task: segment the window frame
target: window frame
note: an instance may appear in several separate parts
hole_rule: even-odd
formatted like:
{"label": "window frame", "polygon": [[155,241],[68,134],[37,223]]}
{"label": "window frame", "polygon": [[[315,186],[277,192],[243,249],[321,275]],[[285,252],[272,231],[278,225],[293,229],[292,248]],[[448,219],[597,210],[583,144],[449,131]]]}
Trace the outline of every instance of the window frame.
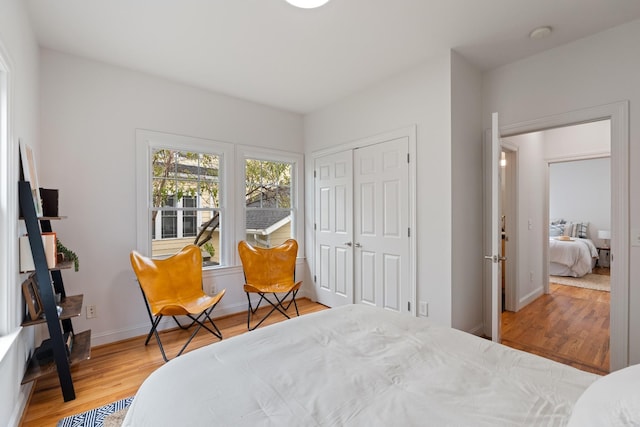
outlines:
{"label": "window frame", "polygon": [[244,197],[240,197],[240,194],[244,195],[244,191],[246,180],[246,160],[250,159],[280,162],[286,162],[291,164],[291,195],[292,199],[291,208],[291,223],[292,237],[298,241],[298,257],[302,257],[304,253],[304,229],[303,192],[304,184],[303,179],[304,157],[302,154],[252,146],[244,145],[238,145],[236,148],[237,159],[236,166],[237,199],[236,212],[243,214],[235,215],[238,219],[236,223],[235,235],[238,236],[238,240],[244,240],[246,235],[246,205]]}
{"label": "window frame", "polygon": [[[0,311],[0,337],[11,334],[20,324],[21,309],[20,294],[14,284],[19,281],[19,274],[17,270],[18,258],[17,238],[19,234],[18,225],[18,193],[16,184],[19,176],[18,167],[18,141],[13,144],[12,128],[13,90],[12,65],[7,51],[0,42],[0,172],[0,226],[0,236],[16,236],[16,239],[8,238],[0,239],[0,300],[3,301]],[[0,359],[4,353],[4,347],[0,345]]]}
{"label": "window frame", "polygon": [[220,206],[219,210],[223,219],[220,224],[220,265],[202,267],[206,269],[214,269],[227,267],[235,265],[235,240],[234,236],[235,220],[233,213],[235,202],[232,168],[234,160],[234,145],[231,143],[147,130],[136,129],[136,247],[139,252],[147,256],[151,255],[151,214],[153,207],[151,186],[152,178],[151,162],[153,149],[169,149],[210,154],[219,156]]}

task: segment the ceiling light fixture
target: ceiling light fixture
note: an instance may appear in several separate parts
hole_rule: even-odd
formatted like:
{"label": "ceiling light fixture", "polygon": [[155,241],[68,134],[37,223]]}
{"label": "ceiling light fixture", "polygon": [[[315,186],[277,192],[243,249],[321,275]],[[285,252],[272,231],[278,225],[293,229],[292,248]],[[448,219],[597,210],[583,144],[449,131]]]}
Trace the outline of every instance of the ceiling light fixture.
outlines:
{"label": "ceiling light fixture", "polygon": [[551,34],[552,30],[552,27],[548,26],[542,26],[537,28],[536,28],[530,32],[529,37],[532,39],[540,39],[545,37]]}
{"label": "ceiling light fixture", "polygon": [[288,3],[294,6],[301,8],[309,9],[316,8],[322,6],[328,2],[330,0],[286,0]]}

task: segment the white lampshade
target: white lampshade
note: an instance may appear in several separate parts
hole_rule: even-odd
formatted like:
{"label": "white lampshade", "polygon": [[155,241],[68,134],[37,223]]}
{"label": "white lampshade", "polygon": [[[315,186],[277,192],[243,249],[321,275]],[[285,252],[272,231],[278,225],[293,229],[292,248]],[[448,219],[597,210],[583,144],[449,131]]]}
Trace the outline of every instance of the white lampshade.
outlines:
{"label": "white lampshade", "polygon": [[286,0],[288,3],[294,6],[307,9],[316,8],[321,6],[327,3],[330,0]]}
{"label": "white lampshade", "polygon": [[598,233],[598,238],[601,239],[611,239],[611,235],[610,230],[599,230]]}

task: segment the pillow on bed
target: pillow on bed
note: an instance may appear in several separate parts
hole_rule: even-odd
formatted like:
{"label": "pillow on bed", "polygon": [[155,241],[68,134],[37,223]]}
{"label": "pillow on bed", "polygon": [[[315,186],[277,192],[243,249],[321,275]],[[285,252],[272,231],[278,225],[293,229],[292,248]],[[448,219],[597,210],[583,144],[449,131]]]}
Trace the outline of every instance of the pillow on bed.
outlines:
{"label": "pillow on bed", "polygon": [[575,405],[569,421],[568,427],[640,425],[640,383],[640,365],[635,365],[609,374],[600,378],[590,385],[579,398]]}
{"label": "pillow on bed", "polygon": [[551,237],[555,237],[560,236],[563,234],[564,230],[564,225],[562,224],[555,224],[551,223],[549,227],[549,236]]}
{"label": "pillow on bed", "polygon": [[570,222],[565,224],[563,235],[568,237],[572,236],[574,225],[574,224]]}
{"label": "pillow on bed", "polygon": [[587,238],[588,226],[589,222],[579,222],[574,224],[573,223],[573,228],[570,237]]}

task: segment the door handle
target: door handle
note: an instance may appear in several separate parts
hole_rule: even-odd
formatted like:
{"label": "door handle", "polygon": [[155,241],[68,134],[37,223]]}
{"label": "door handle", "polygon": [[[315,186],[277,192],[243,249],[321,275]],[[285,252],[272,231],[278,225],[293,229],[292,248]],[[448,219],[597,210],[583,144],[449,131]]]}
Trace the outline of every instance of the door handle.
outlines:
{"label": "door handle", "polygon": [[344,245],[347,246],[351,247],[352,246],[352,242],[345,242]]}
{"label": "door handle", "polygon": [[497,263],[500,261],[505,261],[508,259],[505,257],[500,257],[496,255],[492,255],[494,256],[484,256],[484,260],[485,259],[491,260],[493,263]]}
{"label": "door handle", "polygon": [[355,243],[354,246],[354,247],[359,248],[363,246],[359,243]]}

